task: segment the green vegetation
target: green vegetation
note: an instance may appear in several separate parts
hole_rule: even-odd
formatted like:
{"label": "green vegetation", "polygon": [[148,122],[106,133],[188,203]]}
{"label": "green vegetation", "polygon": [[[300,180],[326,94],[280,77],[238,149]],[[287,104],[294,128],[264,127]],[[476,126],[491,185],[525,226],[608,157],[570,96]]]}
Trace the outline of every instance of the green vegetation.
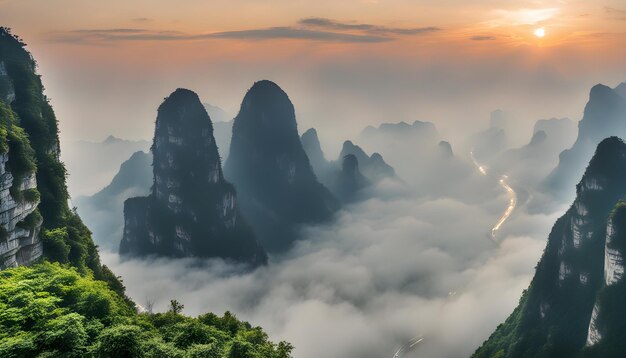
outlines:
{"label": "green vegetation", "polygon": [[[121,280],[102,264],[90,232],[75,211],[69,208],[64,166],[59,160],[58,130],[55,115],[45,96],[40,78],[36,73],[36,63],[24,48],[25,44],[6,28],[0,26],[0,60],[9,75],[1,77],[0,94],[8,89],[15,91],[15,99],[5,104],[5,97],[0,98],[0,154],[10,153],[6,168],[14,177],[11,193],[15,200],[40,201],[37,209],[17,225],[31,229],[42,223],[40,236],[43,246],[44,258],[33,266],[8,269],[0,272],[0,357],[181,357],[288,358],[292,349],[288,343],[273,344],[260,328],[238,320],[228,312],[222,318],[210,313],[193,319],[182,315],[183,304],[173,300],[168,313],[137,313],[134,303],[127,297]],[[36,172],[37,188],[19,191],[24,176]],[[6,229],[0,225],[0,240],[7,237]]]}
{"label": "green vegetation", "polygon": [[[292,346],[284,342],[277,344],[270,342],[262,329],[238,320],[227,311],[222,318],[210,313],[194,318],[181,315],[182,304],[172,300],[172,309],[165,313],[137,313],[132,305],[109,288],[106,283],[93,279],[92,275],[83,275],[74,268],[56,263],[45,262],[34,266],[10,269],[0,272],[0,357],[7,357],[181,357],[287,358],[291,356]],[[51,236],[65,234],[58,231]]]}
{"label": "green vegetation", "polygon": [[35,188],[30,188],[32,189],[27,189],[23,191],[22,190],[22,195],[23,199],[29,202],[36,202],[40,200],[40,195],[39,191]]}
{"label": "green vegetation", "polygon": [[38,210],[36,208],[35,211],[34,211],[28,215],[21,221],[15,225],[24,229],[31,230],[41,223],[42,221],[42,217]]}
{"label": "green vegetation", "polygon": [[[120,295],[124,295],[123,286],[106,266],[101,265],[98,253],[90,232],[75,212],[68,205],[68,195],[65,181],[66,171],[58,156],[59,152],[58,129],[56,118],[46,96],[40,77],[36,72],[36,64],[29,52],[24,49],[25,45],[19,38],[11,34],[9,29],[0,26],[0,60],[4,65],[15,94],[15,100],[10,104],[3,102],[4,98],[0,98],[0,153],[10,152],[7,167],[14,177],[11,193],[15,200],[41,200],[38,209],[43,221],[44,257],[51,261],[71,264],[83,274],[92,274],[95,279],[103,280]],[[23,177],[36,170],[37,190],[19,191],[19,185]]]}

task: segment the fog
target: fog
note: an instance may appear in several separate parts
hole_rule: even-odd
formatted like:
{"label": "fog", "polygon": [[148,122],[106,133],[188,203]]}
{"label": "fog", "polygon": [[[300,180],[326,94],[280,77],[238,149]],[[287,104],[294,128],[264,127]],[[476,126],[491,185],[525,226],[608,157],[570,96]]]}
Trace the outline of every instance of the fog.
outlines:
{"label": "fog", "polygon": [[[336,140],[320,135],[326,158],[334,159],[343,140],[350,139],[370,153],[377,151],[395,168],[399,178],[387,178],[368,188],[358,197],[367,199],[343,207],[330,223],[302,228],[301,238],[291,250],[283,254],[270,256],[270,264],[251,272],[240,266],[219,260],[147,258],[122,260],[116,252],[101,248],[101,258],[124,282],[129,296],[139,305],[146,306],[152,301],[155,311],[166,311],[171,298],[183,302],[186,314],[233,312],[241,319],[263,327],[274,341],[287,340],[295,346],[294,356],[298,358],[329,357],[391,357],[398,348],[417,336],[423,339],[408,356],[440,358],[469,356],[512,311],[531,279],[552,225],[566,208],[537,189],[539,177],[543,178],[555,164],[559,153],[570,145],[572,134],[556,137],[548,125],[574,126],[574,121],[540,121],[547,134],[541,147],[529,147],[534,124],[513,123],[518,129],[503,125],[505,133],[519,136],[519,140],[510,140],[490,156],[476,158],[487,172],[483,175],[469,156],[477,134],[490,128],[488,123],[465,135],[450,139],[437,123],[409,131],[392,126],[354,131],[357,135]],[[517,191],[517,206],[493,239],[489,234],[509,203],[509,197],[498,181],[509,173],[508,183]],[[443,153],[438,146],[439,140],[449,140],[454,154]],[[96,236],[95,243],[122,239]],[[545,151],[540,157],[528,148]],[[487,142],[484,152],[488,153],[492,144]],[[109,222],[121,224],[119,218]],[[300,125],[301,133],[308,127]],[[110,232],[122,232],[120,227]],[[121,207],[114,215],[121,215]]]}
{"label": "fog", "polygon": [[[124,279],[128,294],[139,304],[144,305],[149,301],[155,302],[155,310],[165,310],[170,299],[177,299],[185,305],[185,314],[195,315],[208,311],[219,313],[229,310],[242,319],[263,327],[273,340],[287,340],[295,345],[294,357],[390,357],[399,346],[417,335],[425,339],[412,354],[416,357],[451,357],[468,356],[513,309],[522,291],[529,284],[533,269],[542,252],[549,229],[560,212],[549,215],[529,215],[518,209],[504,227],[497,246],[486,235],[506,205],[506,194],[498,190],[495,180],[484,177],[486,183],[494,187],[493,192],[473,183],[480,181],[477,173],[465,190],[486,193],[482,201],[469,204],[462,199],[443,196],[434,198],[415,194],[404,185],[392,180],[385,180],[371,190],[374,198],[344,208],[330,224],[303,228],[303,237],[289,253],[271,257],[268,266],[249,273],[220,260],[202,261],[191,259],[137,259],[122,261],[115,252],[101,252],[103,262]],[[463,180],[467,178],[440,178],[441,182]]]}

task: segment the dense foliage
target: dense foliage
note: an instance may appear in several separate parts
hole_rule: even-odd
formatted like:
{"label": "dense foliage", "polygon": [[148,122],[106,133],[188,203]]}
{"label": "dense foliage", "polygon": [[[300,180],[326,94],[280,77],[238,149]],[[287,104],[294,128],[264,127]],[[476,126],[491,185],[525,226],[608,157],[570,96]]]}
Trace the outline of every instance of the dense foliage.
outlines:
{"label": "dense foliage", "polygon": [[192,357],[285,358],[290,357],[291,346],[284,342],[277,344],[271,343],[262,329],[236,319],[234,315],[226,312],[222,318],[210,313],[192,319],[181,314],[182,305],[173,300],[170,312],[153,314],[147,313],[137,314],[133,306],[110,289],[106,283],[93,279],[92,275],[82,275],[75,269],[66,265],[45,262],[34,266],[10,269],[0,272],[0,357],[30,357]]}
{"label": "dense foliage", "polygon": [[97,279],[106,281],[112,289],[123,295],[123,287],[119,281],[106,266],[101,265],[97,249],[91,237],[91,233],[78,216],[68,205],[68,194],[66,186],[66,172],[63,164],[59,159],[59,145],[57,120],[46,96],[40,77],[36,72],[36,62],[25,48],[25,44],[8,29],[0,26],[0,62],[6,74],[3,78],[2,88],[6,93],[9,89],[14,92],[14,97],[10,104],[5,102],[6,98],[0,98],[0,153],[10,152],[7,167],[14,177],[14,185],[18,184],[23,176],[36,169],[37,189],[20,192],[12,188],[11,195],[18,200],[40,201],[37,214],[22,224],[32,226],[34,219],[43,220],[42,236],[44,247],[44,255],[48,260],[71,264],[84,274],[91,273]]}

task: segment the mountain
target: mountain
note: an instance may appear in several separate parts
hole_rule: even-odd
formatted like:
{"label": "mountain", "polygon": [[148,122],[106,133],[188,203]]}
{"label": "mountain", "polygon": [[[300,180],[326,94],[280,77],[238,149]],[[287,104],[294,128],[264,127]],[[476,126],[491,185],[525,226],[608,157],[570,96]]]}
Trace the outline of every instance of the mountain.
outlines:
{"label": "mountain", "polygon": [[80,273],[90,273],[95,280],[101,280],[123,298],[125,288],[106,266],[101,264],[97,250],[89,231],[75,212],[69,208],[65,176],[66,170],[59,158],[60,154],[57,120],[48,99],[44,94],[40,76],[36,72],[36,63],[22,41],[6,28],[0,26],[0,201],[0,234],[3,238],[0,244],[0,268],[31,264],[42,259],[73,265]]}
{"label": "mountain", "polygon": [[561,200],[565,200],[572,196],[569,188],[573,187],[573,181],[583,173],[585,163],[589,161],[597,144],[604,138],[611,136],[626,137],[626,98],[619,95],[617,91],[603,85],[599,84],[591,89],[588,102],[585,108],[583,117],[578,126],[578,137],[571,148],[563,151],[560,155],[558,165],[549,175],[544,183],[545,191],[553,193],[555,197]]}
{"label": "mountain", "polygon": [[[603,337],[621,337],[623,342],[613,348],[624,347],[623,315],[612,319],[606,319],[607,312],[618,313],[623,311],[616,302],[623,304],[626,296],[614,296],[620,289],[623,270],[622,250],[623,204],[619,202],[626,197],[626,144],[618,137],[610,137],[600,143],[581,180],[576,187],[577,196],[570,208],[554,225],[530,286],[522,295],[519,305],[476,352],[472,357],[575,357],[590,351],[586,346],[588,341],[593,349],[596,343],[602,345]],[[626,351],[622,348],[617,356],[624,357]],[[591,357],[606,357],[606,355],[597,355],[589,353]],[[605,301],[613,303],[599,306]]]}
{"label": "mountain", "polygon": [[[69,173],[68,180],[68,188],[72,197],[91,195],[100,190],[108,184],[114,176],[121,163],[130,157],[131,154],[140,151],[148,151],[150,146],[149,141],[139,140],[127,140],[110,135],[101,142],[79,141],[67,143],[63,146],[63,150],[62,159],[66,165]],[[98,158],[97,162],[94,158]]]}
{"label": "mountain", "polygon": [[335,168],[333,164],[332,164],[326,159],[321,147],[317,132],[315,128],[310,128],[302,134],[301,139],[302,146],[306,154],[315,173],[320,181],[324,182],[324,180]]}
{"label": "mountain", "polygon": [[626,82],[622,82],[615,88],[614,89],[615,92],[621,96],[621,97],[626,98]]}
{"label": "mountain", "polygon": [[354,155],[358,162],[358,166],[361,170],[366,178],[373,182],[377,182],[385,178],[391,178],[395,177],[395,170],[385,162],[382,156],[378,153],[374,153],[370,156],[367,155],[363,149],[348,140],[343,143],[342,149],[339,158],[343,158],[344,162],[347,156]]}
{"label": "mountain", "polygon": [[202,103],[202,104],[207,112],[207,113],[211,119],[214,125],[218,122],[228,122],[232,120],[232,116],[228,114],[221,108],[208,103]]}
{"label": "mountain", "polygon": [[300,225],[323,222],[331,219],[338,206],[336,199],[323,185],[318,182],[298,136],[294,107],[287,95],[280,87],[271,81],[264,80],[255,83],[247,92],[242,102],[240,110],[234,121],[230,152],[224,168],[226,176],[236,187],[240,198],[242,210],[258,234],[261,242],[268,250],[278,251],[287,249],[298,236],[298,229]]}
{"label": "mountain", "polygon": [[346,154],[343,158],[341,171],[337,172],[331,187],[332,192],[343,202],[350,202],[355,201],[357,194],[363,189],[371,184],[367,178],[361,174],[357,157],[352,154]]}
{"label": "mountain", "polygon": [[447,141],[440,141],[438,145],[438,149],[440,154],[443,158],[449,159],[454,157],[454,155],[451,144]]}
{"label": "mountain", "polygon": [[577,127],[576,123],[568,118],[551,118],[549,119],[541,119],[535,122],[533,130],[533,134],[539,131],[545,132],[548,137],[551,150],[558,150],[560,151],[571,146],[575,142],[577,135]]}
{"label": "mountain", "polygon": [[213,126],[196,93],[185,89],[177,89],[159,106],[152,149],[153,159],[154,184],[150,196],[127,199],[124,204],[124,232],[120,247],[121,255],[142,256],[153,254],[174,257],[194,256],[205,257],[218,257],[250,264],[254,266],[267,263],[267,257],[263,249],[259,246],[251,229],[239,212],[235,188],[224,179],[219,156],[213,135]]}
{"label": "mountain", "polygon": [[504,128],[500,127],[500,121],[495,120],[492,113],[492,119],[489,128],[476,134],[470,139],[472,152],[475,157],[484,162],[489,162],[496,156],[504,151],[509,145],[507,136]]}
{"label": "mountain", "polygon": [[222,108],[206,103],[202,103],[212,121],[213,125],[215,141],[218,147],[218,151],[222,159],[223,158],[227,158],[229,153],[230,143],[232,133],[233,117],[227,113]]}
{"label": "mountain", "polygon": [[230,144],[232,133],[233,120],[232,119],[226,122],[213,122],[214,134],[216,144],[221,158],[227,158],[229,154]]}
{"label": "mountain", "polygon": [[[437,147],[440,140],[438,132],[433,122],[415,121],[411,125],[405,122],[393,123],[382,123],[377,127],[369,126],[362,131],[358,139],[359,146],[366,152],[378,153],[385,158],[386,163],[393,168],[396,175],[404,180],[412,186],[419,189],[424,188],[429,176],[435,172],[421,170],[432,162],[438,160]],[[359,160],[362,172],[367,178],[368,174],[365,169],[365,163]]]}
{"label": "mountain", "polygon": [[624,327],[624,317],[626,317],[626,308],[623,303],[626,296],[626,282],[623,278],[624,274],[624,257],[626,253],[626,201],[620,201],[613,210],[609,218],[606,231],[606,238],[604,250],[604,279],[594,304],[588,330],[585,354],[586,357],[623,357],[626,352],[626,331]]}
{"label": "mountain", "polygon": [[367,141],[384,141],[391,139],[399,141],[406,140],[424,140],[434,138],[438,135],[434,123],[415,120],[411,125],[405,122],[391,123],[382,123],[377,127],[369,126],[365,128],[361,134],[361,138]]}
{"label": "mountain", "polygon": [[117,250],[124,225],[123,216],[124,201],[129,198],[148,194],[153,181],[152,172],[152,155],[144,152],[139,151],[132,154],[130,158],[124,162],[110,184],[92,196],[78,197],[73,201],[83,220],[92,231],[95,242],[101,247],[111,250]]}

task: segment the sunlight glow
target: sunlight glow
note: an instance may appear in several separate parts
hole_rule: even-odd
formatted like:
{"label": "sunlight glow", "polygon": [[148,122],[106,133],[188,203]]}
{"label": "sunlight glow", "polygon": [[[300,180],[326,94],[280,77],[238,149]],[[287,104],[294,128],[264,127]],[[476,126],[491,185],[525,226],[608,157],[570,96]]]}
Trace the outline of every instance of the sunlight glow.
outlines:
{"label": "sunlight glow", "polygon": [[542,26],[541,28],[537,28],[534,32],[534,35],[540,38],[544,37],[545,35],[545,30]]}

